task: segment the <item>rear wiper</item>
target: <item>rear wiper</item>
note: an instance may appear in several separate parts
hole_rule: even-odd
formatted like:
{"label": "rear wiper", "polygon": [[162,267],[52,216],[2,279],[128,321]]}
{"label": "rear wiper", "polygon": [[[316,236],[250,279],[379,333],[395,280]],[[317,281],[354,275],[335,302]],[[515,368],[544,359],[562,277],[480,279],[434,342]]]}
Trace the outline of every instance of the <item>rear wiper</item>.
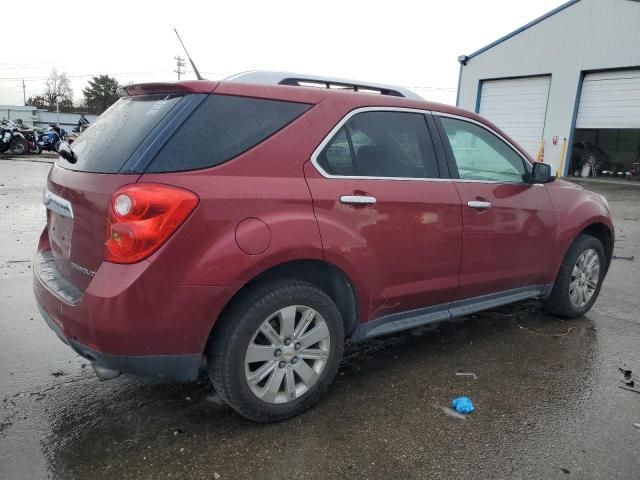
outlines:
{"label": "rear wiper", "polygon": [[65,141],[61,141],[57,149],[59,155],[63,158],[68,162],[72,164],[76,164],[78,157],[72,149],[69,143]]}

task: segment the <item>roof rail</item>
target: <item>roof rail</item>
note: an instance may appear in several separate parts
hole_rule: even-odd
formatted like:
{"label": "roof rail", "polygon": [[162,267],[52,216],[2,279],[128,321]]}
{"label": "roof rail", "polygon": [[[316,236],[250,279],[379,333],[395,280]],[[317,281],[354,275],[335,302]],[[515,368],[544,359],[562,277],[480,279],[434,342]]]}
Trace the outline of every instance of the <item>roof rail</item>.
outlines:
{"label": "roof rail", "polygon": [[225,78],[224,81],[243,83],[263,84],[270,85],[285,85],[309,87],[323,88],[337,90],[351,90],[357,92],[378,94],[409,98],[412,99],[422,100],[424,99],[412,91],[403,87],[335,78],[301,74],[288,72],[270,71],[248,71]]}

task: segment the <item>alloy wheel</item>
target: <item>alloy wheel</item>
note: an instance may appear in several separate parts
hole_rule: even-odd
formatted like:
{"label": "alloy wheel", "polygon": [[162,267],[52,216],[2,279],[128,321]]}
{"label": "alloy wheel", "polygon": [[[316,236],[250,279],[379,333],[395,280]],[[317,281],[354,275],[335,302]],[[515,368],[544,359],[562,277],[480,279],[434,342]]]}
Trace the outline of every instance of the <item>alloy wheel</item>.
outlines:
{"label": "alloy wheel", "polygon": [[317,383],[327,363],[331,345],[330,332],[326,322],[318,312],[312,308],[301,305],[293,305],[282,308],[263,321],[253,335],[245,354],[245,378],[252,393],[261,400],[268,403],[279,404],[291,402],[302,396]]}
{"label": "alloy wheel", "polygon": [[597,252],[593,249],[586,249],[578,258],[573,268],[569,286],[569,292],[570,300],[574,308],[581,309],[591,300],[598,285],[600,274],[600,260]]}

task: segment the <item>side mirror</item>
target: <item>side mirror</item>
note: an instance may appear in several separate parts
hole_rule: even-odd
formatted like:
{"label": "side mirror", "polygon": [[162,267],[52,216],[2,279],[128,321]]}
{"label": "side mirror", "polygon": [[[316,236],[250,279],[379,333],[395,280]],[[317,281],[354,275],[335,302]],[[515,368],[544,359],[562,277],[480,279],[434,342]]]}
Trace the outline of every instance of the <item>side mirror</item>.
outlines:
{"label": "side mirror", "polygon": [[66,141],[61,141],[58,146],[57,150],[60,156],[70,163],[75,164],[77,160],[77,156],[73,151],[70,146]]}
{"label": "side mirror", "polygon": [[531,183],[538,184],[543,184],[552,182],[556,180],[556,177],[552,173],[551,169],[551,165],[544,163],[538,162],[534,162],[531,173]]}

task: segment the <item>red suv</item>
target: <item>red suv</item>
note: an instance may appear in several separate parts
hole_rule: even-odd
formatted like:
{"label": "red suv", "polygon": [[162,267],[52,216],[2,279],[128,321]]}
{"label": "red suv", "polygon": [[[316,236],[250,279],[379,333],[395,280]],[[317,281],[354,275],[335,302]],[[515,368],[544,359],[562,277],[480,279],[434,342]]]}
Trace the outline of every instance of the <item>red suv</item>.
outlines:
{"label": "red suv", "polygon": [[541,298],[551,311],[563,317],[580,317],[593,306],[611,260],[614,234],[606,199],[552,176],[548,164],[533,163],[525,152],[496,127],[475,114],[453,107],[427,102],[400,88],[286,74],[253,72],[218,82],[196,81],[125,86],[120,99],[70,146],[63,144],[44,191],[47,219],[34,262],[34,290],[44,318],[65,343],[90,362],[103,380],[124,372],[189,381],[206,369],[217,392],[241,415],[257,421],[274,421],[297,415],[316,402],[337,374],[345,339],[359,341],[533,297]]}

